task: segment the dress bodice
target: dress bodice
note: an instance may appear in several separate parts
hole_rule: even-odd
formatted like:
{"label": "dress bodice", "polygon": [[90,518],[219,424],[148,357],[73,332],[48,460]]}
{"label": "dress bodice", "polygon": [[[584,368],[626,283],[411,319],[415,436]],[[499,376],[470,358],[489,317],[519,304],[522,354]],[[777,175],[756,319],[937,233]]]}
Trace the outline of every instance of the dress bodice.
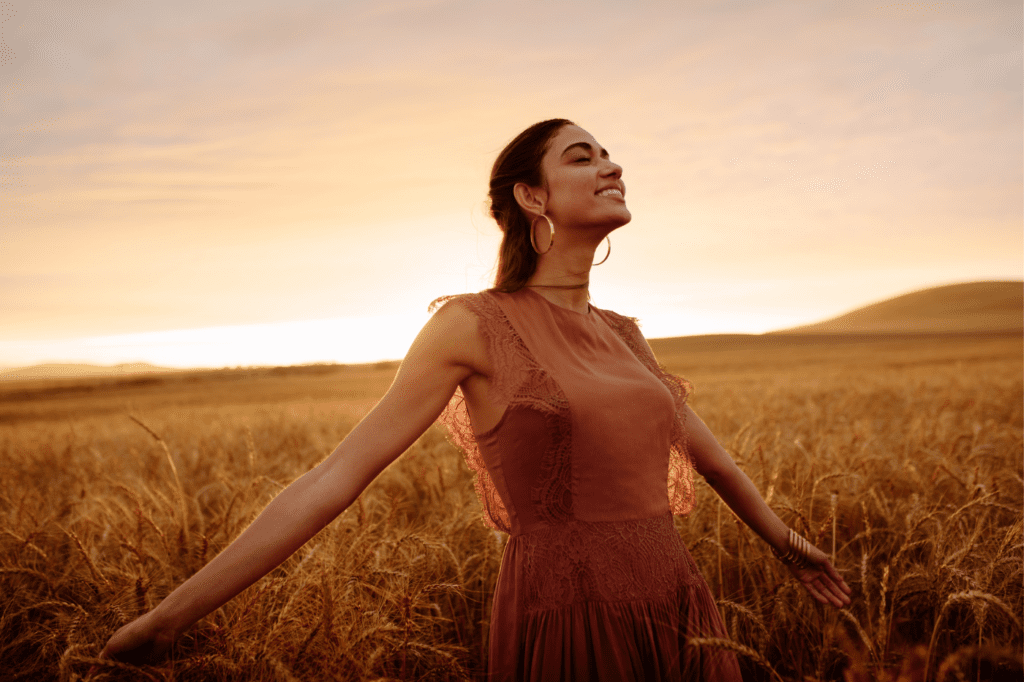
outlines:
{"label": "dress bodice", "polygon": [[516,535],[574,519],[588,522],[617,521],[652,517],[670,512],[686,513],[692,503],[692,471],[685,445],[685,433],[679,416],[689,389],[688,384],[661,371],[634,320],[591,306],[586,315],[562,308],[532,290],[526,288],[514,293],[488,292],[452,297],[450,304],[461,304],[476,314],[492,360],[491,400],[505,409],[497,425],[484,432],[475,431],[460,391],[441,417],[456,442],[466,451],[468,463],[477,472],[477,487],[490,525]]}

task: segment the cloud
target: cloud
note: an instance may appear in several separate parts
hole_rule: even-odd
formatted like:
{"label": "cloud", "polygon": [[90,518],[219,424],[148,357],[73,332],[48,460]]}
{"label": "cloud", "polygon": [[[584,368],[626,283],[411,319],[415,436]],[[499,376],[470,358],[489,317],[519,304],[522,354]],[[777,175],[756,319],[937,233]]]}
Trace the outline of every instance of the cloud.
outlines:
{"label": "cloud", "polygon": [[[558,3],[544,6],[543,21],[516,5],[494,2],[253,2],[242,5],[186,2],[112,2],[66,6],[42,1],[23,14],[18,69],[0,69],[0,176],[1,272],[12,277],[56,277],[23,303],[23,332],[47,317],[83,323],[89,314],[115,324],[214,324],[220,314],[236,323],[353,309],[379,273],[348,257],[365,252],[368,264],[394,257],[387,297],[402,298],[402,287],[424,286],[438,266],[473,269],[455,285],[474,286],[493,259],[494,227],[482,213],[487,174],[496,152],[526,124],[556,115],[573,118],[592,131],[625,167],[635,221],[619,236],[605,276],[672,284],[713,275],[745,281],[779,267],[809,273],[917,266],[933,273],[967,252],[979,268],[1008,267],[1020,261],[1021,114],[1019,8],[981,3],[958,15],[960,3],[917,13],[854,2]],[[425,225],[438,232],[452,259],[421,239]],[[331,278],[312,272],[329,268],[332,250],[345,266]],[[0,280],[0,299],[29,285]],[[57,304],[61,292],[68,292],[66,318]],[[124,281],[140,292],[135,299],[124,294]],[[430,280],[439,289],[454,280]]]}

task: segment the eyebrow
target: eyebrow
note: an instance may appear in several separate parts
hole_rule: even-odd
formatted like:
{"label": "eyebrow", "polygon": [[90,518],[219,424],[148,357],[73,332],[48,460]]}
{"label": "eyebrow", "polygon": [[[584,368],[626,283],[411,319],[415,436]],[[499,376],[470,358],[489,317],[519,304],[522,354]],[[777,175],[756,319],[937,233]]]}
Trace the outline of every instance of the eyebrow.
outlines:
{"label": "eyebrow", "polygon": [[[562,158],[571,150],[578,147],[584,149],[589,152],[593,151],[593,146],[586,142],[578,142],[568,146],[562,153]],[[600,152],[600,156],[603,158],[609,158],[609,154],[607,150],[601,147]]]}

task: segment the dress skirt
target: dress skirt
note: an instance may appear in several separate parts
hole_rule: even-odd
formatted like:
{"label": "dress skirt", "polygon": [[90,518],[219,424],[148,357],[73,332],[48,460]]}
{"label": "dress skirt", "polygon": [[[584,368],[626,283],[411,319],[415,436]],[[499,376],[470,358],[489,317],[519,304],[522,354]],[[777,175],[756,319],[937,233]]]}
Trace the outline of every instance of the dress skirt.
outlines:
{"label": "dress skirt", "polygon": [[734,653],[720,649],[687,645],[687,637],[728,637],[713,596],[674,527],[671,514],[650,519],[621,522],[588,523],[576,521],[509,537],[496,586],[490,633],[489,679],[500,682],[574,680],[627,681],[666,680],[680,681],[705,680],[736,682],[742,679]]}

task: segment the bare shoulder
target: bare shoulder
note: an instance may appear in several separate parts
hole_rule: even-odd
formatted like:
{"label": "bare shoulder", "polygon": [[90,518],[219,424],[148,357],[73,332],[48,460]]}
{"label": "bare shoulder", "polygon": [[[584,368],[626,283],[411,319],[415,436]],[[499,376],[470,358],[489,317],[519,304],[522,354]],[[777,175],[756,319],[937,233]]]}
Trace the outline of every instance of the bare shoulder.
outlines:
{"label": "bare shoulder", "polygon": [[486,347],[478,316],[466,305],[462,305],[461,297],[455,297],[443,303],[426,323],[414,342],[410,350],[410,355],[422,356],[429,355],[434,363],[439,363],[444,365],[465,367],[477,373],[486,373]]}

